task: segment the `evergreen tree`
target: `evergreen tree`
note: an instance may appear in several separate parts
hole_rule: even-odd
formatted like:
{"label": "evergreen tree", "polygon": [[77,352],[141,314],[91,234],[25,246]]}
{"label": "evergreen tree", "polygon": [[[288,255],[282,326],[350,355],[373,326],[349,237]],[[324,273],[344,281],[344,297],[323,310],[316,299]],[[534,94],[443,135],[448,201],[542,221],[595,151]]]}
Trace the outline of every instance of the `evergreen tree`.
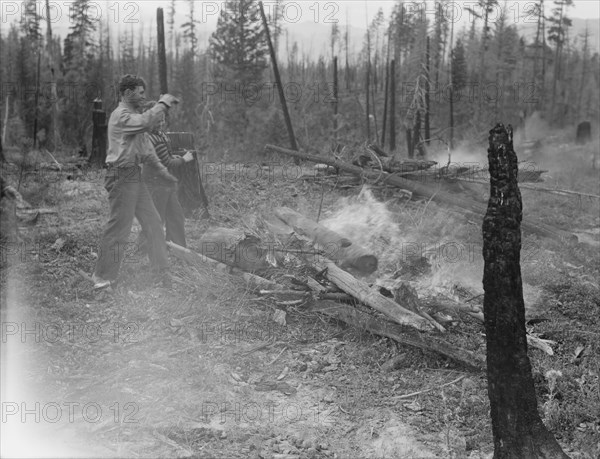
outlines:
{"label": "evergreen tree", "polygon": [[188,0],[189,8],[189,12],[188,21],[181,26],[183,30],[183,36],[186,41],[189,42],[192,57],[195,57],[197,52],[198,40],[196,33],[196,27],[197,21],[194,14],[195,8],[194,9],[195,0]]}
{"label": "evergreen tree", "polygon": [[557,88],[558,84],[561,79],[561,67],[562,53],[568,34],[568,29],[572,24],[571,19],[566,16],[567,10],[573,4],[573,0],[554,0],[555,7],[552,11],[552,16],[547,19],[551,24],[548,30],[548,41],[554,42],[555,46],[554,66],[554,70],[552,90],[552,110],[554,113],[554,108],[557,102]]}
{"label": "evergreen tree", "polygon": [[227,7],[222,8],[218,19],[216,31],[211,35],[209,42],[209,50],[212,57],[221,65],[231,72],[233,79],[243,83],[260,81],[263,71],[267,66],[266,58],[268,50],[257,4],[251,0],[239,0],[231,3],[226,3]]}
{"label": "evergreen tree", "polygon": [[91,103],[99,95],[102,85],[96,58],[98,46],[95,44],[93,35],[96,30],[96,25],[88,13],[89,0],[76,0],[71,4],[70,13],[70,32],[65,39],[64,44],[64,87],[69,88],[67,92],[59,95],[63,102],[62,111],[62,118],[63,130],[68,142],[84,146],[89,140],[86,135],[87,131],[91,129]]}

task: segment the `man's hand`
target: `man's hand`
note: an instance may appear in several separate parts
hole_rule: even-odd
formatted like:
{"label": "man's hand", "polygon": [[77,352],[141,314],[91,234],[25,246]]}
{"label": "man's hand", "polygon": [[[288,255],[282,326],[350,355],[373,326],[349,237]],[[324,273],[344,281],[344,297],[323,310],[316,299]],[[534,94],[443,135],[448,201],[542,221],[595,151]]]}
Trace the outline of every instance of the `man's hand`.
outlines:
{"label": "man's hand", "polygon": [[189,150],[188,149],[182,158],[187,163],[193,161],[194,158],[193,151]]}
{"label": "man's hand", "polygon": [[179,99],[174,96],[170,94],[164,94],[159,98],[159,103],[163,103],[164,104],[168,107],[170,108],[173,104],[177,104],[179,103]]}

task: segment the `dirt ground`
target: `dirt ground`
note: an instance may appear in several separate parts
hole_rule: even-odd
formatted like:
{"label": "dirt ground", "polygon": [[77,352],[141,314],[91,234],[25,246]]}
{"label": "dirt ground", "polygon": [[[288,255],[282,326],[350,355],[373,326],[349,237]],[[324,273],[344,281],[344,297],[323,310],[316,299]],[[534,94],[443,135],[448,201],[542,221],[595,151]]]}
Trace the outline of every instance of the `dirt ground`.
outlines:
{"label": "dirt ground", "polygon": [[[92,172],[54,179],[34,177],[24,183],[23,194],[35,205],[58,208],[58,213],[42,215],[37,225],[21,229],[22,243],[5,251],[9,265],[2,270],[2,457],[137,457],[374,458],[490,458],[493,449],[485,375],[465,369],[452,361],[337,323],[306,310],[306,304],[287,306],[275,299],[251,294],[241,279],[206,268],[191,267],[171,256],[175,287],[170,291],[153,285],[147,260],[131,254],[123,265],[121,280],[115,291],[97,294],[79,271],[89,274],[94,266],[97,241],[106,217],[106,194],[102,188],[102,173]],[[599,271],[600,220],[598,201],[523,192],[525,211],[548,222],[583,235],[575,249],[524,235],[527,262],[523,268],[529,315],[541,319],[527,328],[542,337],[553,340],[554,356],[530,348],[541,415],[571,457],[590,458],[600,455]],[[332,189],[282,173],[253,179],[231,170],[207,177],[207,190],[211,203],[211,220],[190,218],[185,223],[191,249],[210,226],[251,227],[254,215],[284,204],[314,218],[321,202],[325,217],[338,201],[357,195],[358,189]],[[385,190],[375,195],[397,214],[402,232],[429,242],[442,238],[472,242],[479,254],[462,264],[449,266],[442,263],[422,288],[438,289],[481,285],[480,226],[429,202],[411,203]],[[459,319],[449,331],[458,344],[483,352],[483,326],[467,316]],[[579,177],[577,189],[598,194],[598,184],[588,170]],[[552,178],[561,184],[582,171],[554,168]],[[399,367],[388,372],[383,364],[401,354]]]}

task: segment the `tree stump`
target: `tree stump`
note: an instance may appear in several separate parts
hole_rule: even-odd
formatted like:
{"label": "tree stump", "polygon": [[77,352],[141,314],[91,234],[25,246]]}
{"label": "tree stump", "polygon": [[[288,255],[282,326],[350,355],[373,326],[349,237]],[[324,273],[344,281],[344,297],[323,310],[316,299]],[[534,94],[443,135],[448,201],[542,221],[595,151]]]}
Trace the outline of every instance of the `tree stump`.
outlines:
{"label": "tree stump", "polygon": [[487,212],[483,221],[484,293],[484,312],[487,347],[487,367],[488,385],[495,450],[494,458],[567,458],[553,436],[543,424],[538,412],[536,395],[527,348],[524,305],[520,264],[522,203],[517,177],[518,173],[517,158],[513,149],[512,128],[499,124],[490,131],[488,155],[491,186]]}
{"label": "tree stump", "polygon": [[577,128],[576,137],[576,145],[584,145],[591,141],[591,125],[589,121],[585,121],[578,124]]}
{"label": "tree stump", "polygon": [[[92,117],[93,121],[92,144],[92,152],[87,162],[93,167],[100,168],[104,168],[107,154],[107,118],[106,113],[103,108],[103,103],[101,99],[96,98],[93,103],[93,110]],[[79,156],[83,158],[87,157],[87,149],[85,144],[81,144],[79,152]]]}
{"label": "tree stump", "polygon": [[3,266],[8,263],[10,256],[15,254],[18,249],[17,245],[19,241],[19,237],[16,210],[17,203],[15,198],[8,191],[8,184],[2,176],[0,176],[0,188],[1,192],[0,197],[0,265]]}
{"label": "tree stump", "polygon": [[[194,160],[180,167],[174,174],[179,181],[178,196],[179,201],[186,215],[190,216],[193,211],[198,208],[202,208],[204,217],[209,218],[208,203],[208,199],[201,180],[201,167],[199,163],[198,153],[194,153]],[[185,154],[185,150],[192,150],[196,151],[194,137],[192,133],[186,132],[168,132],[167,135],[172,145],[173,153],[182,156]]]}

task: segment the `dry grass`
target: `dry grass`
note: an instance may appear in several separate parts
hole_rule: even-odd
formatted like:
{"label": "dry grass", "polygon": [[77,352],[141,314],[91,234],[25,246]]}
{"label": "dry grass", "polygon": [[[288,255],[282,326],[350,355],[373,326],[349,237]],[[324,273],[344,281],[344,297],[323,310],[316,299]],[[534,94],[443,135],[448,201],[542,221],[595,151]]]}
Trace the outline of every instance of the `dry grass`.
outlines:
{"label": "dry grass", "polygon": [[[485,376],[468,372],[444,359],[327,320],[298,306],[284,308],[273,299],[256,297],[235,277],[172,260],[176,289],[168,292],[153,285],[145,260],[124,265],[122,282],[113,294],[97,295],[76,270],[90,271],[94,263],[94,249],[107,213],[101,175],[88,174],[83,180],[63,180],[52,185],[42,202],[60,207],[57,217],[49,217],[22,237],[43,247],[39,254],[4,271],[2,320],[102,327],[102,338],[95,341],[82,337],[32,344],[23,351],[32,392],[39,400],[101,404],[107,412],[117,402],[121,408],[119,423],[110,416],[96,424],[80,420],[67,426],[96,455],[119,457],[334,457],[379,457],[403,454],[407,457],[485,457],[492,444]],[[573,250],[525,235],[524,242],[536,250],[523,266],[524,281],[543,292],[528,305],[550,320],[533,325],[533,331],[557,341],[552,358],[534,348],[530,351],[542,414],[548,426],[575,457],[588,458],[598,454],[600,404],[598,326],[600,303],[597,286],[589,284],[599,277],[597,249],[582,245]],[[448,240],[472,248],[474,256],[452,262],[434,255],[432,273],[418,285],[424,291],[435,288],[446,293],[481,288],[481,227],[432,202],[410,202],[378,190],[376,197],[386,202],[403,241],[431,247]],[[271,176],[250,180],[232,172],[207,178],[206,188],[211,200],[211,221],[187,220],[186,229],[192,249],[209,226],[243,227],[258,232],[256,216],[284,204],[316,219],[323,189],[320,184],[286,179],[279,168]],[[596,203],[522,192],[527,211],[565,229],[588,230],[599,226]],[[472,349],[482,346],[482,325],[463,316],[448,336],[455,344]],[[570,173],[552,172],[558,186],[581,184],[580,191],[599,192],[588,168],[576,166]],[[381,252],[383,272],[392,273],[396,268],[392,234],[383,234],[372,245]],[[325,189],[322,219],[331,217],[340,197],[353,198],[358,190]],[[401,369],[385,372],[381,365],[400,353],[406,353]],[[286,309],[285,327],[272,320],[276,309]],[[436,389],[404,400],[393,397],[431,388]],[[466,375],[459,383],[437,389],[462,374]],[[61,249],[51,249],[59,237],[65,242]],[[121,422],[127,413],[134,422]]]}

